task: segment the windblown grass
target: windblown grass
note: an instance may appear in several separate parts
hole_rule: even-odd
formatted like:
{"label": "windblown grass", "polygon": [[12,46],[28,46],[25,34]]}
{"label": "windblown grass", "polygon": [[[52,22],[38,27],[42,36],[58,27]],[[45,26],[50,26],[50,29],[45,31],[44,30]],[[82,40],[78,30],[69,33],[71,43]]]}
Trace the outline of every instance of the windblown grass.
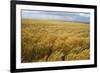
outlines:
{"label": "windblown grass", "polygon": [[61,61],[78,60],[86,60],[90,58],[90,36],[89,32],[90,32],[89,24],[74,22],[55,21],[51,20],[36,20],[22,19],[21,30],[21,47],[21,60],[23,63],[30,62],[38,62],[55,61]]}

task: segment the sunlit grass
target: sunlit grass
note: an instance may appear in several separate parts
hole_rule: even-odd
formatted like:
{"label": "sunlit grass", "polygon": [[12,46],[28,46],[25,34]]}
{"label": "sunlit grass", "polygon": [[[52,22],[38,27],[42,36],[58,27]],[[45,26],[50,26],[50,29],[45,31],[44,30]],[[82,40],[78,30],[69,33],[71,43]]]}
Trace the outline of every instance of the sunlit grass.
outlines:
{"label": "sunlit grass", "polygon": [[37,62],[54,61],[60,61],[77,60],[86,60],[90,58],[90,51],[89,53],[90,47],[90,31],[89,24],[74,22],[55,21],[53,20],[34,20],[24,19],[22,20],[21,29],[21,41],[22,50],[21,54],[22,54],[21,58],[22,62]]}

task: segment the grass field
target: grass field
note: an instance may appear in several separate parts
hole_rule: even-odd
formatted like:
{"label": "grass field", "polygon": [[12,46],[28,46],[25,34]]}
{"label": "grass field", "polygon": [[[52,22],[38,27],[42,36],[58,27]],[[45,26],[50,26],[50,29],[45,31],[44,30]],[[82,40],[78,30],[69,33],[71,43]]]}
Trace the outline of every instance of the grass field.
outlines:
{"label": "grass field", "polygon": [[85,23],[73,22],[69,22],[49,20],[36,20],[22,19],[21,30],[21,47],[21,62],[25,63],[30,62],[38,62],[55,61],[63,61],[80,60],[86,60],[90,58],[90,25]]}

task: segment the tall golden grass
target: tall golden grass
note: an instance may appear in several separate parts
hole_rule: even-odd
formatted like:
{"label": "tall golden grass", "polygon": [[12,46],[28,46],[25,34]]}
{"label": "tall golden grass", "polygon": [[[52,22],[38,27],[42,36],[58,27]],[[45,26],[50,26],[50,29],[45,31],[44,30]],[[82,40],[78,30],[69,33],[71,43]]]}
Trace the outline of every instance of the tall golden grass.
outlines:
{"label": "tall golden grass", "polygon": [[25,63],[28,62],[38,62],[55,61],[61,61],[78,60],[86,60],[90,58],[90,28],[89,24],[74,22],[55,21],[53,20],[36,20],[26,19],[22,19],[21,30],[21,62]]}

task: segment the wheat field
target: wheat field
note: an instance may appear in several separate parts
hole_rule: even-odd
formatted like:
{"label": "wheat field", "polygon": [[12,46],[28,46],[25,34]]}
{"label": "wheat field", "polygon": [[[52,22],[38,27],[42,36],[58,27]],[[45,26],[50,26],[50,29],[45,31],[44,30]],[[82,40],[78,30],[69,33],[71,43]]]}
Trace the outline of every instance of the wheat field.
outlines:
{"label": "wheat field", "polygon": [[57,20],[38,20],[26,19],[22,19],[21,26],[21,61],[22,63],[33,62],[41,62],[58,61],[64,61],[81,60],[86,60],[90,59],[90,25],[85,23],[75,22],[55,21]]}

